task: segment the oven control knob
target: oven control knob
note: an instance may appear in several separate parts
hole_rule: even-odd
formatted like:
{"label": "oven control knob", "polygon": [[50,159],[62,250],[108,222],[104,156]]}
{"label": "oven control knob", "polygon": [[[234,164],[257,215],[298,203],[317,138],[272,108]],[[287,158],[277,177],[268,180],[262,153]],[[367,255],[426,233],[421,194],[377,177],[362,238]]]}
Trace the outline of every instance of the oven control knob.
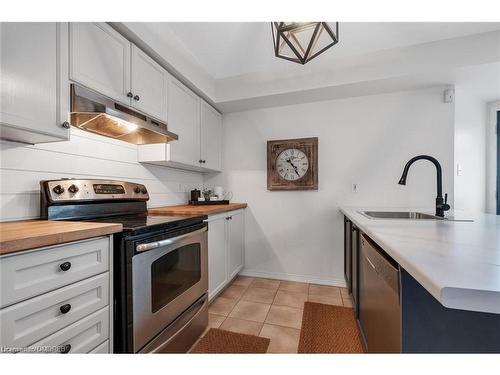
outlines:
{"label": "oven control knob", "polygon": [[147,189],[144,187],[142,187],[141,192],[142,194],[146,194],[147,193]]}
{"label": "oven control knob", "polygon": [[75,185],[73,184],[68,188],[69,192],[73,193],[73,194],[79,191],[79,188]]}
{"label": "oven control knob", "polygon": [[134,189],[134,192],[138,194],[141,192],[141,188],[138,186],[137,185]]}
{"label": "oven control knob", "polygon": [[54,193],[55,193],[59,195],[63,193],[64,192],[64,188],[60,185],[56,185],[53,189]]}

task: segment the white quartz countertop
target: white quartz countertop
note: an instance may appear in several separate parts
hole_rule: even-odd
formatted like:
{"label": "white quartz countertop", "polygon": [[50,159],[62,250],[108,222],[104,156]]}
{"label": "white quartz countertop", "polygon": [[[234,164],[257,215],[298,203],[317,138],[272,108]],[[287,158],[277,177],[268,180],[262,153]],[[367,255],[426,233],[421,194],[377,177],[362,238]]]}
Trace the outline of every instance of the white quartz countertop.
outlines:
{"label": "white quartz countertop", "polygon": [[[455,218],[472,219],[472,222],[437,220],[371,219],[358,212],[375,210],[371,208],[340,207],[340,211],[348,217],[356,226],[373,240],[445,307],[465,310],[487,312],[500,314],[500,216],[489,214],[478,214],[468,215],[455,212]],[[415,211],[408,209],[376,208],[377,211]]]}

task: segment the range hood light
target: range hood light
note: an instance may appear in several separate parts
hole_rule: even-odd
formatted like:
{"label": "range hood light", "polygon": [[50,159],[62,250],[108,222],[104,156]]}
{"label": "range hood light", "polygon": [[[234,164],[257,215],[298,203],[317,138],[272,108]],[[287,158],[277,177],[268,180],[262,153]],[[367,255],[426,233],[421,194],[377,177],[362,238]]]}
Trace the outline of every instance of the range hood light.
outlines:
{"label": "range hood light", "polygon": [[106,115],[107,118],[111,120],[116,121],[120,126],[124,127],[127,131],[127,133],[130,133],[138,130],[139,126],[133,123],[126,121],[124,121],[118,118],[108,115]]}
{"label": "range hood light", "polygon": [[71,106],[70,121],[71,125],[83,130],[112,138],[139,145],[150,144],[167,143],[178,139],[177,135],[168,131],[167,124],[162,123],[132,109],[118,103],[104,96],[72,83],[71,88]]}

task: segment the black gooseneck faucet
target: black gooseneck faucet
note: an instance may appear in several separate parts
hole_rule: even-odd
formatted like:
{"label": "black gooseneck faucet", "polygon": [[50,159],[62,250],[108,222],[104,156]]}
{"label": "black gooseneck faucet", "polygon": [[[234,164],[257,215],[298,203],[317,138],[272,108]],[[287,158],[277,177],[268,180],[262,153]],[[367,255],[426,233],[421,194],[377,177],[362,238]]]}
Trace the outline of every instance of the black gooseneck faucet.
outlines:
{"label": "black gooseneck faucet", "polygon": [[440,217],[444,217],[444,212],[450,209],[450,205],[447,204],[447,198],[448,194],[446,193],[443,200],[442,185],[442,169],[440,164],[438,160],[431,156],[425,155],[419,155],[410,159],[406,164],[404,168],[403,173],[399,181],[399,185],[406,185],[406,181],[408,172],[410,167],[415,161],[420,160],[427,160],[431,162],[435,165],[437,173],[437,188],[436,207],[436,211],[435,215]]}

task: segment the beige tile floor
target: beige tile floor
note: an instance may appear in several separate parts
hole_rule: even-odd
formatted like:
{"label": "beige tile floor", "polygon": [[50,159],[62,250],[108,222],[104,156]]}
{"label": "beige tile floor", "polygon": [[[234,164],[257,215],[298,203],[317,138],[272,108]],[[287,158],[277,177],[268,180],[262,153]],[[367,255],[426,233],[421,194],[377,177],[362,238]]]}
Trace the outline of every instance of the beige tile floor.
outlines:
{"label": "beige tile floor", "polygon": [[304,283],[238,276],[209,306],[209,328],[219,328],[231,331],[271,338],[268,353],[297,353],[304,302],[309,301],[348,307],[352,307],[352,302],[346,288],[342,288]]}

